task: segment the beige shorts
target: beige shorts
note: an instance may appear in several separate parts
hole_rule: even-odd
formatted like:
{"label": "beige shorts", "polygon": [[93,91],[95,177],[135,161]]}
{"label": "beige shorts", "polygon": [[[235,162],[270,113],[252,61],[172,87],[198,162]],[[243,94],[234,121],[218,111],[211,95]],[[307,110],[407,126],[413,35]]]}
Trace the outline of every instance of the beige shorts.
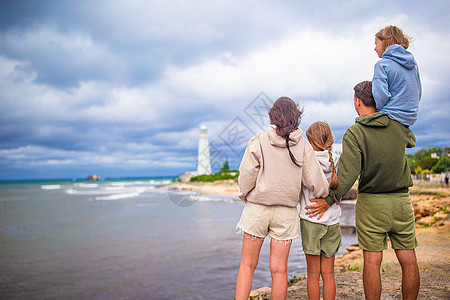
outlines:
{"label": "beige shorts", "polygon": [[286,241],[295,239],[299,237],[299,217],[297,207],[278,206],[280,205],[269,206],[252,203],[247,201],[243,210],[241,218],[237,226],[239,228],[244,232],[255,237],[264,238],[268,235],[273,239]]}

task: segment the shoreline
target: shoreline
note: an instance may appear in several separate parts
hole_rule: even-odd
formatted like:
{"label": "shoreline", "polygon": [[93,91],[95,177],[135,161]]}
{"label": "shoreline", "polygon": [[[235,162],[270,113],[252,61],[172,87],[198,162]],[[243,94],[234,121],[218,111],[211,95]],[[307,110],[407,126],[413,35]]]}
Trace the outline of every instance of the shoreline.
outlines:
{"label": "shoreline", "polygon": [[238,187],[237,183],[233,180],[219,180],[221,181],[209,182],[172,182],[171,184],[163,186],[165,188],[179,190],[187,190],[196,193],[206,194],[229,195],[235,195],[237,201],[242,201],[237,197],[238,191]]}

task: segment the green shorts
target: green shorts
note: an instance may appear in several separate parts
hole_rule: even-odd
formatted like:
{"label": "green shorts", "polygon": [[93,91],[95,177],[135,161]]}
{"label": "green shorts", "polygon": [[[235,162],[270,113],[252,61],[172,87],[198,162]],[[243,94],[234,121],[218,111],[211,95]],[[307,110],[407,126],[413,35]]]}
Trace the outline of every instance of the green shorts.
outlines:
{"label": "green shorts", "polygon": [[326,257],[331,257],[336,255],[338,251],[340,246],[342,246],[341,239],[342,235],[339,223],[329,226],[317,223],[311,222],[307,220],[301,219],[300,221],[302,244],[303,250],[306,254],[315,255],[323,255]]}
{"label": "green shorts", "polygon": [[359,247],[368,251],[382,251],[387,249],[387,236],[390,237],[392,248],[400,250],[410,250],[416,248],[418,245],[415,232],[415,219],[411,199],[408,193],[389,193],[377,194],[359,193],[356,206],[356,223]]}

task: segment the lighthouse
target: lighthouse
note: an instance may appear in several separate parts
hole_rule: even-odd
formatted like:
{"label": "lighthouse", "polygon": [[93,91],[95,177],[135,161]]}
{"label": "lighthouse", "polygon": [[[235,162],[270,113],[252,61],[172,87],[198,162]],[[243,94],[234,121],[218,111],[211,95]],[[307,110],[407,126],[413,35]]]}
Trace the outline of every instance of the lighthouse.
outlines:
{"label": "lighthouse", "polygon": [[198,162],[197,171],[198,175],[208,175],[212,174],[211,167],[210,159],[209,142],[208,137],[207,128],[203,123],[200,128],[199,144],[198,149]]}

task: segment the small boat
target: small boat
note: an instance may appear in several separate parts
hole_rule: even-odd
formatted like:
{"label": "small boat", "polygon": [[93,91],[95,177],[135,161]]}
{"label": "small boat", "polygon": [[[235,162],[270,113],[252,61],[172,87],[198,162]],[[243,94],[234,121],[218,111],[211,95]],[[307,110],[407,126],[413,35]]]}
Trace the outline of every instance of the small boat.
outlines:
{"label": "small boat", "polygon": [[86,180],[89,181],[96,181],[100,180],[100,176],[99,176],[95,174],[93,175],[88,176]]}

